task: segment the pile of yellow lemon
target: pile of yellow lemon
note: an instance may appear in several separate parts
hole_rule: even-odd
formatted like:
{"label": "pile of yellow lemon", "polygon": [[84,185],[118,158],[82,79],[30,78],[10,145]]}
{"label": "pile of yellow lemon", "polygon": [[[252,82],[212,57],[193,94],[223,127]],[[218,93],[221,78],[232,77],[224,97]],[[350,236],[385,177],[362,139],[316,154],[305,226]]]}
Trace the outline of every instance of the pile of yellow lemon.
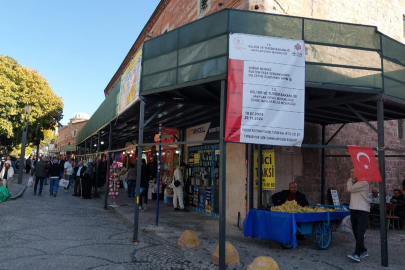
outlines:
{"label": "pile of yellow lemon", "polygon": [[299,206],[295,200],[293,201],[287,201],[283,204],[284,205],[271,207],[271,211],[277,212],[294,213],[304,213],[321,212],[336,211],[336,209],[334,208],[326,208],[324,209],[318,206],[314,208],[307,206],[305,207]]}

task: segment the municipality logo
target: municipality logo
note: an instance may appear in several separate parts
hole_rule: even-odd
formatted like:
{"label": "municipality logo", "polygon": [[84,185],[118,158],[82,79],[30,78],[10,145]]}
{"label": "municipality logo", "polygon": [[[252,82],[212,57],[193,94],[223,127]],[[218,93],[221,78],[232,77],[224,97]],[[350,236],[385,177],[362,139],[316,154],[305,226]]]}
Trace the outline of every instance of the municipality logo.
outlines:
{"label": "municipality logo", "polygon": [[244,41],[242,37],[238,36],[235,36],[233,40],[234,48],[238,50],[242,50],[246,48],[244,46],[243,48],[244,42]]}
{"label": "municipality logo", "polygon": [[303,56],[302,47],[298,42],[294,47],[295,51],[292,52],[293,57],[294,56],[301,57]]}

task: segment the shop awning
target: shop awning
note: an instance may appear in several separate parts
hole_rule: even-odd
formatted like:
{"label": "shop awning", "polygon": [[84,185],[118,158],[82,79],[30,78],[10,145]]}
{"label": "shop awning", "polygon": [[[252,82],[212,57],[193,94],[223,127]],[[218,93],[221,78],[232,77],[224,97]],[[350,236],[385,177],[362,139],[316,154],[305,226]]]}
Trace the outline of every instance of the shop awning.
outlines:
{"label": "shop awning", "polygon": [[[376,121],[377,117],[375,100],[385,98],[385,120],[405,118],[402,107],[405,99],[405,46],[379,32],[375,26],[367,26],[239,10],[230,10],[226,9],[178,28],[145,42],[143,47],[140,95],[146,100],[145,120],[159,111],[157,115],[149,124],[145,132],[146,137],[156,134],[158,124],[180,128],[209,121],[219,117],[220,81],[227,78],[228,52],[228,33],[241,33],[306,40],[306,104],[305,121],[322,125],[342,123],[361,122],[355,112],[362,114],[367,121]],[[113,122],[114,142],[125,142],[135,140],[138,136],[139,103],[133,104],[125,113],[118,115],[117,110],[120,82],[114,88],[78,135],[77,144],[101,130],[102,141],[106,139],[109,128],[106,124]],[[351,58],[341,59],[330,55],[351,55]]]}
{"label": "shop awning", "polygon": [[75,152],[76,150],[76,144],[72,144],[74,145],[66,145],[64,148],[64,152]]}

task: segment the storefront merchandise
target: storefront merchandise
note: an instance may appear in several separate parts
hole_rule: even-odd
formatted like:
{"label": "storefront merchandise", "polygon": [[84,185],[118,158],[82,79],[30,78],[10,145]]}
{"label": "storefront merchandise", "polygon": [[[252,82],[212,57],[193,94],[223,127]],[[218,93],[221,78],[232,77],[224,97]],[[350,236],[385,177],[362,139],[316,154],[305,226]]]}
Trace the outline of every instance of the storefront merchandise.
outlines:
{"label": "storefront merchandise", "polygon": [[189,205],[190,208],[215,217],[218,217],[219,207],[218,203],[219,181],[219,150],[219,145],[209,146],[189,148],[188,151],[188,158],[189,164],[188,177],[186,185],[186,189],[188,198],[186,201]]}

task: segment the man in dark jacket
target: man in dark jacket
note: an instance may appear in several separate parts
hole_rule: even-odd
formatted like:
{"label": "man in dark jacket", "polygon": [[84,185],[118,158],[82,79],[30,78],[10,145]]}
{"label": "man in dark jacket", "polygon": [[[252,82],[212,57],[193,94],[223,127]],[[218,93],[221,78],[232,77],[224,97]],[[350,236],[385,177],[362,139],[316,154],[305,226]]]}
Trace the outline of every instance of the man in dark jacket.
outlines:
{"label": "man in dark jacket", "polygon": [[82,192],[81,185],[81,181],[84,177],[84,172],[86,171],[87,167],[83,165],[83,161],[80,161],[76,167],[74,169],[74,174],[75,178],[74,185],[74,194],[71,196],[76,196],[80,197]]}
{"label": "man in dark jacket", "polygon": [[58,191],[59,183],[60,178],[61,180],[60,174],[61,176],[60,169],[57,158],[54,158],[52,164],[51,164],[48,172],[50,179],[50,190],[49,188],[50,196],[56,197]]}
{"label": "man in dark jacket", "polygon": [[293,200],[297,201],[297,204],[304,207],[309,205],[305,195],[297,190],[297,184],[293,182],[292,181],[289,185],[289,190],[284,190],[280,192],[276,193],[272,196],[272,201],[275,206],[278,206],[283,204],[287,201],[293,201]]}
{"label": "man in dark jacket", "polygon": [[405,196],[400,189],[394,189],[394,193],[392,199],[391,198],[391,203],[396,204],[395,215],[398,216],[399,216],[399,224],[401,228],[402,229],[404,225],[405,217]]}
{"label": "man in dark jacket", "polygon": [[39,181],[40,183],[39,193],[38,196],[43,196],[41,195],[42,191],[44,182],[44,180],[47,176],[47,170],[49,169],[49,165],[47,163],[47,158],[44,156],[41,161],[39,161],[32,171],[32,174],[30,175],[34,175],[35,173],[35,180],[34,191],[33,195],[35,196],[36,194],[38,183]]}
{"label": "man in dark jacket", "polygon": [[[144,159],[142,159],[141,176],[141,181],[140,186],[142,191],[140,197],[140,208],[144,210],[145,212],[147,209],[147,202],[148,192],[149,182],[151,174],[151,172],[149,168],[146,164],[146,160]],[[144,199],[144,205],[142,205],[142,196]]]}

